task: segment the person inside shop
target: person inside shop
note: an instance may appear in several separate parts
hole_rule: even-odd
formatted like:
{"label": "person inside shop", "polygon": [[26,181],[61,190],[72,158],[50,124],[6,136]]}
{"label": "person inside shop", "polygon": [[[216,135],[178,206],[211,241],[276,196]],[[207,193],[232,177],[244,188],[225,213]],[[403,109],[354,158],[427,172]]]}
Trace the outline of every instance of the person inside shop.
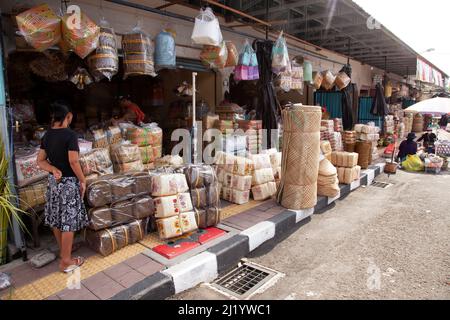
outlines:
{"label": "person inside shop", "polygon": [[399,159],[400,163],[406,160],[407,156],[410,155],[415,155],[417,152],[418,145],[416,141],[415,143],[416,135],[413,133],[409,133],[406,140],[401,143],[399,147],[399,151],[397,157]]}
{"label": "person inside shop", "polygon": [[113,125],[117,125],[121,122],[132,122],[136,124],[140,124],[140,123],[144,122],[145,116],[144,112],[140,109],[138,105],[134,103],[127,97],[121,97],[119,100],[120,115],[116,117],[113,117],[112,122]]}
{"label": "person inside shop", "polygon": [[66,273],[71,272],[81,266],[86,260],[82,257],[72,258],[72,246],[75,233],[86,227],[89,222],[83,199],[86,188],[86,180],[79,163],[79,150],[77,134],[69,128],[73,118],[73,114],[67,104],[63,102],[56,102],[51,105],[51,127],[42,138],[41,147],[37,159],[38,166],[49,173],[45,209],[45,224],[51,227],[60,249],[60,261],[59,266],[61,271]]}
{"label": "person inside shop", "polygon": [[435,133],[433,133],[431,128],[428,128],[426,133],[422,135],[423,136],[416,141],[419,142],[423,141],[423,145],[427,153],[434,153],[434,145],[437,140],[437,137]]}

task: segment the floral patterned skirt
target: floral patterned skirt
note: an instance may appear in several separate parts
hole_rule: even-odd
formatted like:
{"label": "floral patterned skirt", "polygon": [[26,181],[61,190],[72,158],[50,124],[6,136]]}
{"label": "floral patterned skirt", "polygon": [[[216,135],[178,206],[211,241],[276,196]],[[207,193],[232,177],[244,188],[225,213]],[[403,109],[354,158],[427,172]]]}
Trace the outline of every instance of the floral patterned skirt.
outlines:
{"label": "floral patterned skirt", "polygon": [[49,175],[49,181],[46,194],[45,215],[45,224],[53,228],[56,228],[64,232],[75,232],[80,230],[87,226],[89,220],[80,192],[80,183],[76,177],[63,177],[58,183],[53,175]]}

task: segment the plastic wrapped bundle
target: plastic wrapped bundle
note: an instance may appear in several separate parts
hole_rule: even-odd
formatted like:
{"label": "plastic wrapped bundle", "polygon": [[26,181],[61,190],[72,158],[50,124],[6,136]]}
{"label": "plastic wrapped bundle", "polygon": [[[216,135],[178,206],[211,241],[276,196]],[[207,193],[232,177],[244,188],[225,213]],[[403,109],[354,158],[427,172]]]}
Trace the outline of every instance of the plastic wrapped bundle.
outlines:
{"label": "plastic wrapped bundle", "polygon": [[179,207],[177,194],[173,196],[169,196],[161,197],[154,199],[155,213],[155,217],[158,218],[165,218],[180,214],[180,209]]}
{"label": "plastic wrapped bundle", "polygon": [[206,45],[217,46],[221,43],[223,39],[218,19],[215,16],[211,8],[207,7],[205,10],[201,9],[199,15],[195,19],[195,23],[191,38],[195,44]]}
{"label": "plastic wrapped bundle", "polygon": [[219,207],[220,205],[220,190],[218,184],[213,184],[206,187],[206,199],[207,207]]}
{"label": "plastic wrapped bundle", "polygon": [[251,189],[254,200],[261,201],[270,198],[275,195],[277,190],[276,183],[274,182],[270,182],[263,184],[256,186],[255,186]]}
{"label": "plastic wrapped bundle", "polygon": [[231,198],[231,202],[241,205],[249,202],[250,194],[250,190],[245,191],[233,190],[231,191],[232,195]]}
{"label": "plastic wrapped bundle", "polygon": [[358,165],[363,169],[367,169],[371,163],[372,161],[372,151],[373,151],[371,142],[362,141],[358,141],[355,147],[355,151],[358,155]]}
{"label": "plastic wrapped bundle", "polygon": [[114,225],[118,225],[127,223],[131,221],[134,217],[134,202],[130,200],[126,200],[114,203],[111,207],[111,213],[113,224]]}
{"label": "plastic wrapped bundle", "polygon": [[152,196],[157,197],[175,195],[178,193],[178,180],[177,176],[173,174],[158,174],[152,176]]}
{"label": "plastic wrapped bundle", "polygon": [[148,219],[142,219],[140,220],[136,220],[128,224],[129,238],[129,243],[135,243],[139,241],[144,240],[143,239],[147,233],[147,227]]}
{"label": "plastic wrapped bundle", "polygon": [[207,209],[195,209],[195,214],[196,222],[199,228],[204,229],[209,227],[213,227],[220,223],[220,215],[221,211],[220,208],[215,207],[211,207]]}
{"label": "plastic wrapped bundle", "polygon": [[202,187],[202,188],[191,189],[191,194],[193,206],[196,208],[206,208],[208,207],[207,196],[206,188]]}
{"label": "plastic wrapped bundle", "polygon": [[109,181],[105,180],[97,180],[92,183],[88,185],[86,195],[88,204],[93,207],[100,207],[112,203],[112,196],[111,187]]}
{"label": "plastic wrapped bundle", "polygon": [[113,166],[108,149],[100,148],[98,149],[94,149],[84,154],[80,155],[79,161],[83,172],[86,177],[93,174],[104,175],[113,173]]}
{"label": "plastic wrapped bundle", "polygon": [[237,65],[239,57],[236,47],[233,42],[229,41],[226,41],[226,45],[228,53],[226,62],[225,67],[233,67]]}
{"label": "plastic wrapped bundle", "polygon": [[23,12],[16,16],[17,25],[21,33],[25,38],[26,42],[39,51],[43,51],[59,43],[61,39],[61,20],[46,3]]}
{"label": "plastic wrapped bundle", "polygon": [[175,41],[171,33],[163,31],[156,36],[155,41],[155,64],[157,69],[170,68],[176,68],[176,50]]}
{"label": "plastic wrapped bundle", "polygon": [[116,230],[110,229],[106,229],[99,231],[95,231],[87,230],[85,235],[88,245],[95,251],[99,253],[104,256],[107,256],[111,254],[124,247],[127,243],[128,235],[126,229],[121,228]]}
{"label": "plastic wrapped bundle", "polygon": [[108,228],[112,226],[113,224],[113,220],[111,210],[109,207],[103,206],[105,207],[91,208],[88,213],[89,219],[89,228],[96,231]]}
{"label": "plastic wrapped bundle", "polygon": [[112,146],[111,147],[111,157],[114,163],[117,164],[121,164],[139,161],[141,161],[141,153],[139,149],[136,145],[130,144],[120,144]]}
{"label": "plastic wrapped bundle", "polygon": [[249,155],[249,160],[250,158],[253,162],[255,170],[265,169],[270,168],[272,167],[271,163],[271,159],[269,155],[270,154],[257,154],[255,155]]}
{"label": "plastic wrapped bundle", "polygon": [[181,228],[183,233],[186,233],[194,231],[198,229],[195,212],[192,211],[188,212],[180,213],[179,217],[180,221]]}
{"label": "plastic wrapped bundle", "polygon": [[323,76],[321,72],[315,72],[313,75],[313,82],[314,88],[318,90],[319,89],[321,88],[323,80]]}
{"label": "plastic wrapped bundle", "polygon": [[150,194],[152,185],[152,179],[148,172],[132,172],[128,174],[135,181],[133,190],[134,194],[138,195],[143,194]]}
{"label": "plastic wrapped bundle", "polygon": [[173,238],[179,236],[181,236],[183,233],[181,226],[180,220],[178,215],[177,215],[166,218],[156,220],[157,230],[158,228],[159,237],[162,239],[168,239]]}
{"label": "plastic wrapped bundle", "polygon": [[131,143],[140,146],[140,147],[152,145],[153,146],[158,146],[162,145],[162,129],[155,124],[150,124],[149,126],[143,127],[134,126],[127,129],[127,139],[131,141]]}
{"label": "plastic wrapped bundle", "polygon": [[105,180],[108,179],[111,189],[111,193],[113,202],[126,199],[129,199],[135,196],[134,187],[136,180],[132,177],[124,175],[115,175],[113,176],[109,176],[105,177]]}
{"label": "plastic wrapped bundle", "polygon": [[122,140],[122,134],[119,126],[111,126],[106,130],[106,134],[108,142],[111,145],[120,143]]}
{"label": "plastic wrapped bundle", "polygon": [[184,170],[188,184],[192,188],[199,188],[204,186],[208,186],[217,182],[217,177],[214,169],[209,165],[189,165]]}
{"label": "plastic wrapped bundle", "polygon": [[123,62],[124,66],[124,77],[125,79],[130,76],[149,75],[155,78],[156,74],[154,69],[153,52],[153,48],[150,37],[137,27],[131,33],[127,34],[122,37],[122,47],[124,54],[124,58]]}
{"label": "plastic wrapped bundle", "polygon": [[134,207],[133,216],[136,219],[143,219],[148,217],[154,214],[155,210],[154,204],[154,200],[149,196],[141,196],[133,199],[134,203]]}
{"label": "plastic wrapped bundle", "polygon": [[272,167],[270,167],[268,168],[256,170],[254,172],[252,180],[252,186],[264,184],[275,180]]}
{"label": "plastic wrapped bundle", "polygon": [[99,36],[98,45],[94,52],[90,55],[88,59],[89,69],[91,74],[97,82],[105,78],[111,80],[114,75],[117,74],[119,67],[119,60],[118,56],[117,49],[116,37],[113,29],[104,21],[99,24],[101,25],[100,30]]}
{"label": "plastic wrapped bundle", "polygon": [[63,16],[62,21],[62,31],[63,39],[68,48],[74,51],[79,57],[83,59],[89,55],[92,51],[96,49],[98,45],[100,29],[84,12],[80,12],[80,24],[79,28],[73,25],[73,20],[72,15],[67,14]]}
{"label": "plastic wrapped bundle", "polygon": [[[228,186],[236,190],[244,191],[246,190],[250,190],[250,189],[252,185],[252,181],[253,177],[251,176],[247,176],[231,175],[231,184]],[[225,186],[227,185],[225,182]]]}
{"label": "plastic wrapped bundle", "polygon": [[180,212],[188,212],[193,210],[193,206],[190,193],[188,192],[184,193],[179,193],[177,196],[178,204]]}

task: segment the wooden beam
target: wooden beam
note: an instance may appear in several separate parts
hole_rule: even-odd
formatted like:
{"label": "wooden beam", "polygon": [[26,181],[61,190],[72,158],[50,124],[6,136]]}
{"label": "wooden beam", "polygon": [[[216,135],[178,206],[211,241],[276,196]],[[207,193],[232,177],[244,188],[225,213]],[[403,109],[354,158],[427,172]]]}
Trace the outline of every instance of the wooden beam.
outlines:
{"label": "wooden beam", "polygon": [[156,7],[155,9],[161,10],[174,5],[179,4],[185,2],[182,0],[175,0],[171,1],[168,1],[170,2],[163,5]]}
{"label": "wooden beam", "polygon": [[272,25],[271,24],[267,22],[254,17],[241,11],[228,6],[222,4],[216,1],[212,0],[204,0],[208,3],[224,9],[228,11],[232,12],[243,17],[250,19],[257,22],[262,25],[270,27]]}

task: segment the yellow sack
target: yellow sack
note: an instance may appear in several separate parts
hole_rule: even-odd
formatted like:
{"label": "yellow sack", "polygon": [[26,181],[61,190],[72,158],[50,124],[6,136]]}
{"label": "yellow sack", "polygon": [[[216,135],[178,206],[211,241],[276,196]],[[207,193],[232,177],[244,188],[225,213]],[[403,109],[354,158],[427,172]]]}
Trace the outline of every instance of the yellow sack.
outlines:
{"label": "yellow sack", "polygon": [[406,160],[402,162],[402,167],[407,171],[424,171],[424,165],[419,156],[417,155],[408,155]]}

